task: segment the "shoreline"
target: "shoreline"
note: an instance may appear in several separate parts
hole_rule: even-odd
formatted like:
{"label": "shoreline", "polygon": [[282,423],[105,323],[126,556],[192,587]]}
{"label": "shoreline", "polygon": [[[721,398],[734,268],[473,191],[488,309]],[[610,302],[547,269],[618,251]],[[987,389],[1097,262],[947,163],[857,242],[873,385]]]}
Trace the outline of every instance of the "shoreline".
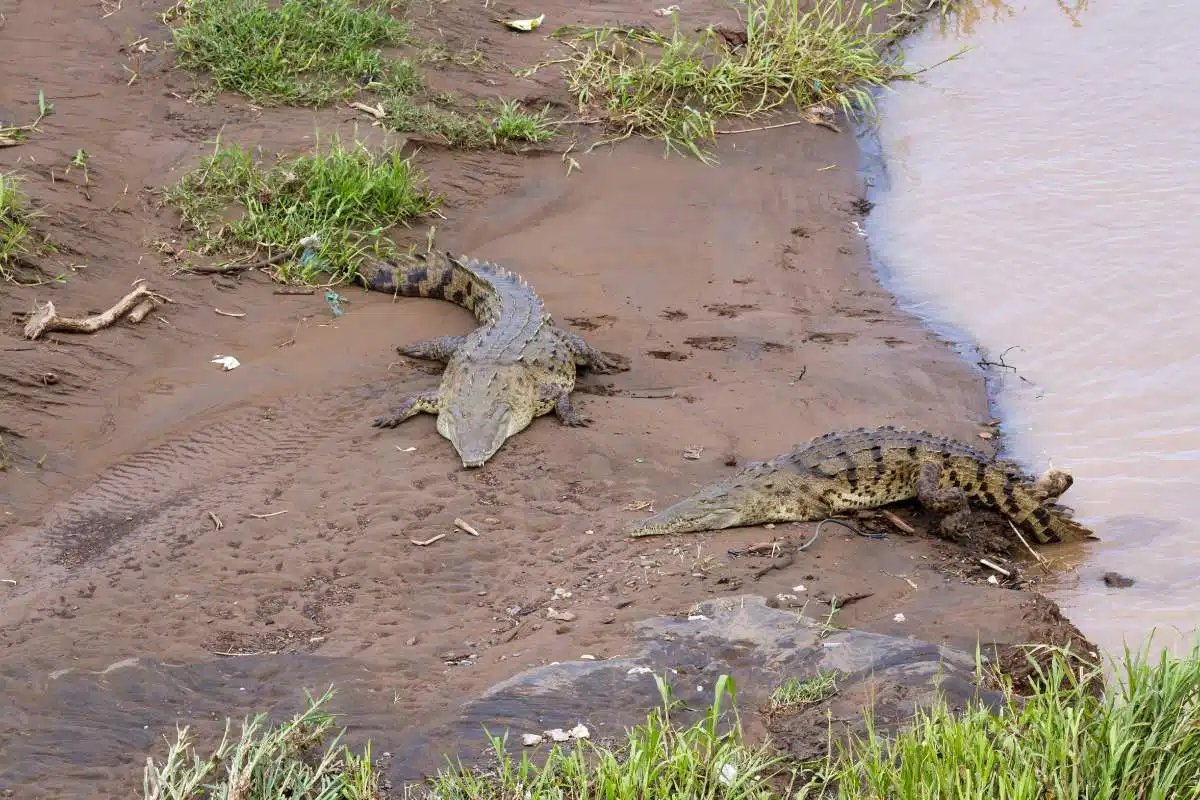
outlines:
{"label": "shoreline", "polygon": [[[684,614],[692,604],[742,586],[773,599],[803,582],[826,606],[808,617],[834,616],[830,598],[870,592],[837,619],[853,629],[967,647],[972,636],[1003,646],[1033,630],[1071,637],[1075,627],[1025,588],[997,599],[981,568],[958,581],[935,569],[963,572],[973,553],[925,537],[890,534],[882,547],[844,535],[825,535],[812,561],[762,574],[773,558],[727,555],[767,539],[807,538],[805,530],[748,530],[632,545],[614,539],[626,506],[669,499],[728,471],[723,447],[739,460],[772,456],[782,441],[841,427],[909,420],[969,439],[993,408],[986,383],[956,351],[888,291],[851,227],[860,175],[812,178],[820,166],[863,154],[853,130],[837,137],[815,128],[768,132],[733,143],[720,167],[659,158],[660,143],[631,140],[580,159],[582,173],[564,176],[557,158],[429,150],[422,167],[451,191],[452,211],[437,234],[456,247],[519,266],[562,319],[603,347],[636,355],[633,376],[585,382],[597,427],[577,434],[543,419],[519,436],[486,477],[458,475],[429,420],[381,437],[338,422],[388,402],[399,385],[432,380],[417,368],[394,368],[391,348],[401,341],[470,328],[465,316],[430,300],[406,303],[401,316],[387,299],[348,293],[350,313],[333,327],[303,298],[273,296],[262,280],[201,280],[167,276],[159,261],[143,268],[119,258],[148,229],[166,237],[172,226],[140,209],[110,231],[76,239],[79,251],[114,269],[95,269],[53,290],[56,303],[83,309],[147,272],[178,302],[171,327],[113,329],[88,339],[82,367],[69,343],[24,348],[4,373],[55,372],[61,383],[23,388],[16,401],[25,459],[47,447],[47,470],[14,480],[19,522],[0,529],[15,580],[0,612],[3,676],[22,694],[9,711],[52,742],[58,729],[32,722],[40,714],[69,711],[54,684],[101,693],[133,692],[139,675],[172,713],[178,679],[169,664],[237,663],[245,653],[270,656],[263,683],[370,673],[360,697],[378,699],[392,682],[396,719],[447,714],[444,699],[420,696],[434,675],[448,697],[471,698],[530,663],[619,656],[631,641],[628,628],[658,612]],[[138,507],[148,520],[65,563],[48,557],[44,536],[81,526],[67,507],[126,493],[126,503],[143,502],[118,479],[152,459],[167,459],[165,483],[198,484],[199,499],[167,495],[168,510]],[[277,148],[300,148],[319,115],[283,109],[261,118],[228,99],[208,109],[175,105],[197,127],[233,116],[228,133]],[[135,167],[148,183],[166,184],[203,151],[201,134],[179,143],[165,127],[150,137],[155,160]],[[220,450],[203,435],[234,441],[261,424],[265,449],[292,429],[318,431],[262,467],[242,450]],[[77,117],[58,132],[15,149],[50,161],[74,137],[133,136],[109,117],[95,133]],[[427,538],[463,509],[486,522],[484,542],[449,540],[438,550],[408,548],[408,538]],[[216,712],[207,703],[294,705],[298,685],[190,701],[198,720]],[[121,161],[134,155],[87,142],[98,155],[96,195],[120,196]],[[29,188],[67,217],[93,217],[101,204],[40,182]],[[238,372],[200,371],[215,345],[246,355]],[[178,452],[200,451],[221,456],[206,473],[182,470]],[[0,298],[14,312],[48,291],[4,288]],[[635,396],[648,385],[668,385],[681,395],[656,406]],[[240,327],[208,310],[228,307],[259,317]],[[130,101],[144,122],[161,83]],[[426,486],[396,487],[398,470],[421,473]],[[563,93],[554,75],[521,92]],[[699,464],[676,457],[697,440],[706,448]],[[169,724],[139,724],[156,748]],[[903,516],[924,530],[932,517],[905,506]],[[460,32],[477,33],[478,20],[458,16]],[[520,58],[538,47],[522,39],[511,46]],[[118,755],[98,734],[94,755]],[[231,486],[224,471],[239,471],[248,486]],[[213,666],[226,681],[236,681],[236,667]],[[177,81],[164,65],[148,81]],[[127,771],[100,759],[114,781]],[[102,729],[100,719],[82,720],[80,730]],[[601,175],[605,162],[629,180]],[[40,27],[14,13],[9,25]],[[195,691],[214,675],[199,668]],[[552,607],[573,619],[554,625]],[[129,678],[96,679],[111,668]],[[764,387],[747,404],[745,386]],[[217,531],[203,511],[221,514]],[[291,334],[295,349],[274,348]],[[892,621],[901,606],[911,621]],[[419,450],[399,463],[405,445]]]}

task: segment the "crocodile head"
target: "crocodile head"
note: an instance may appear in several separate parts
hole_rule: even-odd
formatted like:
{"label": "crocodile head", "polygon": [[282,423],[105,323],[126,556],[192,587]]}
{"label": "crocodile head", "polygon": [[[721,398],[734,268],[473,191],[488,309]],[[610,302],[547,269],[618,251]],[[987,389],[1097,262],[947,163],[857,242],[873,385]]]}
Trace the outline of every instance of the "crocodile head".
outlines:
{"label": "crocodile head", "polygon": [[625,530],[634,537],[719,530],[734,527],[759,524],[768,520],[761,515],[762,502],[759,493],[752,488],[740,482],[728,481],[711,486],[692,496],[684,499],[650,517],[635,521],[629,524]]}
{"label": "crocodile head", "polygon": [[452,443],[466,468],[480,467],[496,453],[508,438],[525,429],[532,420],[532,403],[514,402],[515,398],[484,391],[458,392],[442,403],[436,426],[440,434]]}

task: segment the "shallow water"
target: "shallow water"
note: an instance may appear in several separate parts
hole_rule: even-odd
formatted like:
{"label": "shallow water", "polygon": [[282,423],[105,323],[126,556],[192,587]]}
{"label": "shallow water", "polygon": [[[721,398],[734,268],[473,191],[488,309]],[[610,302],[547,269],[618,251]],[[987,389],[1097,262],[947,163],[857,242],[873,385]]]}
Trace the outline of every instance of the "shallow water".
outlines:
{"label": "shallow water", "polygon": [[[1194,91],[1194,54],[1200,47],[1200,9],[1193,0],[1172,0],[1153,4],[983,0],[961,19],[931,25],[905,47],[910,68],[936,64],[968,44],[973,49],[881,99],[879,141],[887,174],[866,228],[893,289],[923,316],[960,333],[997,366],[998,403],[1011,454],[1039,471],[1051,460],[1077,477],[1064,500],[1103,540],[1066,558],[1077,565],[1049,592],[1087,636],[1105,649],[1142,645],[1155,626],[1154,642],[1178,649],[1191,639],[1200,615],[1200,272],[1195,262],[1200,217],[1200,99]],[[1136,579],[1132,589],[1107,589],[1100,579],[1110,569]]]}

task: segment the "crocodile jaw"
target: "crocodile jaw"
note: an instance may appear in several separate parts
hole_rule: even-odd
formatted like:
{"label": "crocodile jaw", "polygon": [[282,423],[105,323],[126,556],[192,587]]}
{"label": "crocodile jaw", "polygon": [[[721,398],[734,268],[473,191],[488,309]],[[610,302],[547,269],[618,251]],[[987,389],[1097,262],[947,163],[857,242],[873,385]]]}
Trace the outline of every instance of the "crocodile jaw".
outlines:
{"label": "crocodile jaw", "polygon": [[730,502],[732,498],[686,498],[651,517],[630,523],[627,527],[627,532],[634,536],[660,535],[720,530],[755,523],[746,519],[743,511]]}
{"label": "crocodile jaw", "polygon": [[532,419],[501,402],[482,413],[476,410],[468,413],[460,412],[451,405],[443,409],[439,415],[437,425],[439,433],[451,443],[459,455],[464,467],[468,469],[481,467],[498,452],[508,438],[523,430]]}

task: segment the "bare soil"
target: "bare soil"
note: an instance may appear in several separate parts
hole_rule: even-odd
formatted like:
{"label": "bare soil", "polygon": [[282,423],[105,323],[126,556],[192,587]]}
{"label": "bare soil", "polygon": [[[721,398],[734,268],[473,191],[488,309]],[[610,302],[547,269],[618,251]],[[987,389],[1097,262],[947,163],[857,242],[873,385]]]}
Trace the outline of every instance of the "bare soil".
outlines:
{"label": "bare soil", "polygon": [[[898,510],[919,532],[869,539],[827,524],[814,546],[788,557],[786,549],[811,537],[812,524],[628,542],[619,526],[735,469],[829,430],[890,423],[975,440],[990,416],[982,376],[893,303],[867,266],[854,137],[807,124],[722,138],[718,168],[663,154],[662,144],[635,140],[577,157],[582,170],[565,169],[566,138],[525,154],[452,151],[424,144],[415,161],[447,199],[437,243],[516,268],[539,290],[560,323],[632,361],[629,373],[583,378],[578,405],[595,420],[588,428],[564,428],[551,417],[539,419],[480,470],[465,472],[429,416],[380,432],[369,421],[406,393],[436,386],[438,370],[397,356],[395,344],[471,329],[471,317],[448,303],[344,291],[346,316],[334,319],[321,295],[280,295],[264,276],[187,276],[172,255],[185,241],[155,195],[210,148],[213,136],[279,153],[308,149],[315,131],[370,134],[369,120],[351,109],[263,111],[232,95],[205,106],[188,102],[191,78],[171,71],[156,3],[91,4],[21,1],[0,5],[0,118],[17,123],[35,116],[38,88],[56,105],[27,143],[0,151],[0,169],[21,173],[59,252],[38,262],[52,281],[37,287],[0,286],[0,425],[9,460],[0,482],[0,669],[49,677],[60,669],[95,670],[138,655],[177,663],[302,650],[393,670],[397,701],[415,716],[435,719],[458,701],[531,664],[624,652],[630,622],[736,589],[809,598],[803,614],[824,619],[829,598],[863,595],[835,615],[835,624],[965,646],[1074,638],[1078,633],[1038,594],[990,585],[977,557],[1002,555],[979,541],[951,545],[925,534],[930,520],[913,508]],[[553,50],[545,36],[508,33],[490,20],[530,10],[504,4],[413,6],[421,32],[454,50],[480,48],[492,65],[428,69],[432,83],[465,96],[541,99],[572,109],[555,68],[521,80],[499,66],[526,67]],[[26,342],[19,328],[34,302],[52,299],[62,313],[79,315],[111,306],[138,277],[173,300],[139,325]],[[538,7],[550,28],[573,22],[663,23],[641,6],[550,1]],[[89,153],[89,183],[65,168],[80,147]],[[773,538],[785,543],[777,557],[740,551]],[[133,62],[123,47],[142,36],[156,49]],[[210,361],[216,354],[235,354],[242,366],[226,373]],[[687,24],[725,20],[726,13],[697,12]],[[456,531],[454,518],[468,519],[481,536]]]}

